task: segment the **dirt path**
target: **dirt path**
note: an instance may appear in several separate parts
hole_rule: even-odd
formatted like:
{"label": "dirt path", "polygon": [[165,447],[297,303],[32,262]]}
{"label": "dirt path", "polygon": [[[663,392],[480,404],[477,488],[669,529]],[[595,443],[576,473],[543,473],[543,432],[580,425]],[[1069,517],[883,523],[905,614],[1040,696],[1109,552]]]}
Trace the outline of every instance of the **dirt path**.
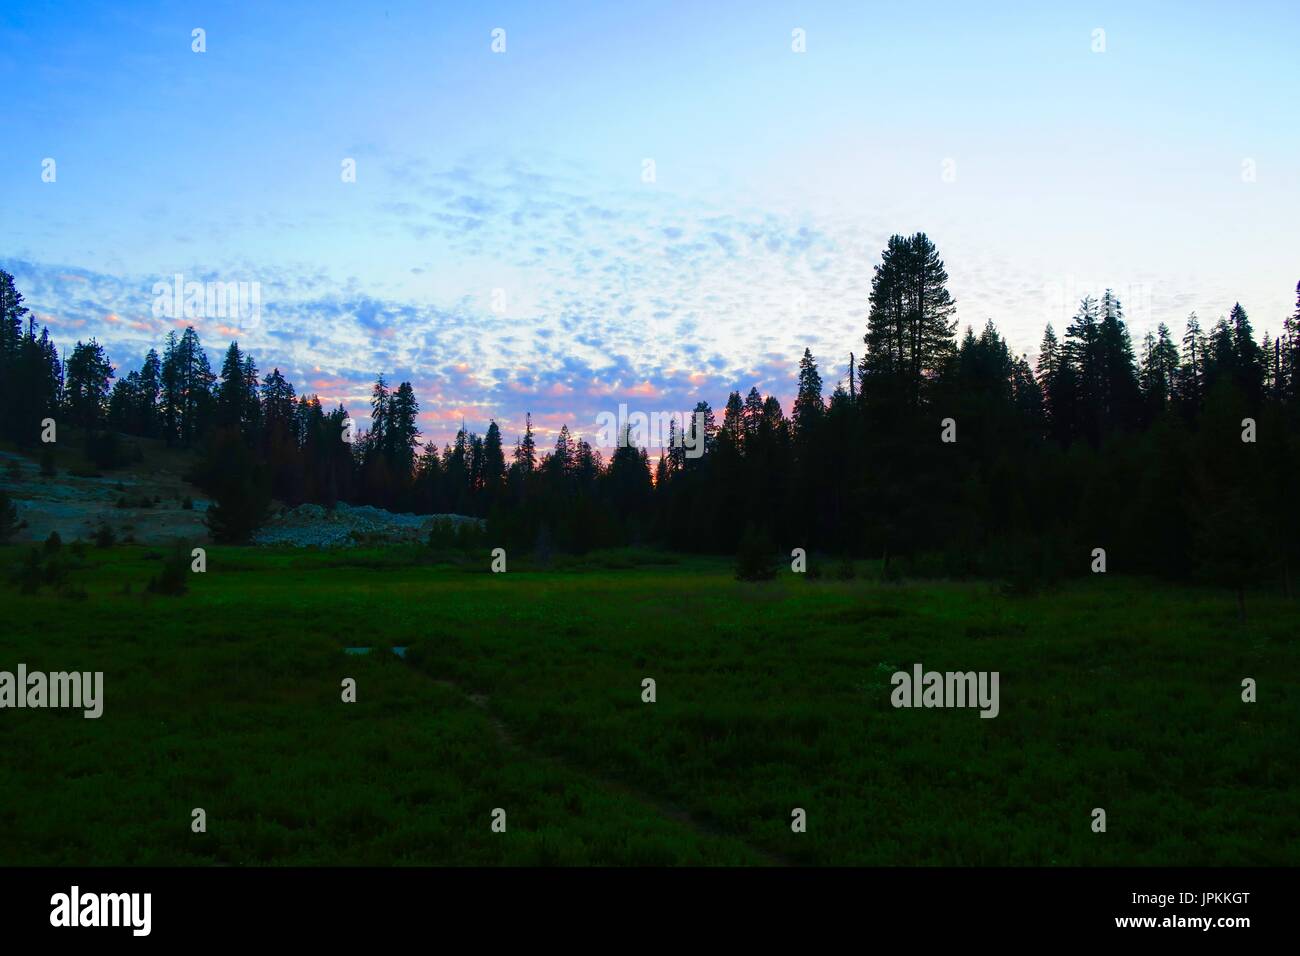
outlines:
{"label": "dirt path", "polygon": [[693,816],[684,808],[622,782],[596,775],[590,771],[555,756],[538,751],[519,742],[503,721],[491,711],[490,700],[486,695],[471,693],[453,681],[429,676],[433,682],[454,692],[485,714],[500,744],[529,758],[546,763],[578,776],[611,794],[630,800],[696,832],[700,836],[732,839],[740,842],[765,864],[773,866],[795,866],[790,859],[757,846],[734,833],[724,831]]}

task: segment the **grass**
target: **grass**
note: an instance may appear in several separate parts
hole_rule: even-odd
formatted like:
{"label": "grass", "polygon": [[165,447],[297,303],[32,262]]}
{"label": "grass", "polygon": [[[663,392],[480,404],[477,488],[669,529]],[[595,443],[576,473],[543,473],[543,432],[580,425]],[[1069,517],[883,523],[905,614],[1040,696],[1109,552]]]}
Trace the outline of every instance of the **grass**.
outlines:
{"label": "grass", "polygon": [[[1295,747],[1300,686],[1296,603],[1252,593],[1249,620],[1239,623],[1231,594],[1100,575],[1036,597],[1008,599],[993,584],[808,580],[788,573],[765,585],[735,582],[729,562],[622,553],[491,575],[482,564],[404,564],[390,553],[214,549],[181,598],[143,593],[160,566],[157,551],[91,548],[70,577],[85,599],[1,589],[0,669],[104,671],[104,717],[54,710],[0,710],[0,864],[800,864],[1239,865],[1300,863]],[[972,710],[891,708],[889,675],[919,661],[929,670],[999,670],[1002,714],[988,721]],[[386,652],[349,657],[344,647],[408,645],[405,662]],[[1259,681],[1259,703],[1241,702],[1242,678]],[[207,833],[190,832],[192,808],[207,810]],[[807,810],[807,833],[791,833],[792,808]],[[1107,810],[1107,833],[1090,831],[1093,807]],[[357,703],[341,702],[342,678],[357,680]],[[655,678],[657,703],[641,703],[641,680]],[[491,811],[507,810],[507,833],[491,832]],[[0,563],[14,564],[21,549],[0,548]]]}

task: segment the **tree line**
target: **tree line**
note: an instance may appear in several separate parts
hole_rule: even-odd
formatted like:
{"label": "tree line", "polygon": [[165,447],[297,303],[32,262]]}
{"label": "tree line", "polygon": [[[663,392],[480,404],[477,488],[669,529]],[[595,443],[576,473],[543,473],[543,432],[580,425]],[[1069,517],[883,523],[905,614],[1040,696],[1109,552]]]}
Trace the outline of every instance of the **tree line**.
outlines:
{"label": "tree line", "polygon": [[705,454],[690,458],[679,441],[652,462],[646,449],[623,444],[607,457],[563,426],[552,449],[538,451],[530,418],[509,452],[495,420],[481,436],[463,427],[443,448],[420,441],[418,400],[409,381],[392,388],[381,374],[371,393],[369,430],[354,437],[346,408],[324,409],[316,396],[298,394],[277,368],[262,377],[253,358],[232,341],[216,374],[194,328],[169,334],[161,355],[151,349],[141,368],[119,378],[98,342],[77,342],[64,367],[46,329],[37,330],[9,276],[0,271],[0,382],[6,438],[32,446],[46,416],[69,421],[84,431],[89,450],[105,468],[124,452],[118,434],[153,438],[200,452],[193,478],[227,508],[234,540],[251,534],[269,501],[366,504],[419,513],[462,513],[487,518],[491,539],[516,548],[576,551],[626,544],[659,544],[688,551],[733,552],[749,534],[783,549],[883,559],[886,570],[1036,579],[1086,570],[1092,549],[1105,548],[1111,569],[1184,578],[1203,574],[1236,587],[1271,579],[1289,590],[1300,538],[1294,469],[1300,454],[1300,301],[1277,337],[1257,342],[1246,310],[1238,303],[1206,331],[1193,312],[1178,340],[1163,322],[1135,349],[1117,295],[1085,296],[1064,332],[1046,327],[1035,366],[1014,352],[992,322],[959,335],[945,266],[929,237],[893,235],[874,269],[860,356],[848,352],[843,376],[828,394],[817,359],[805,348],[791,408],[755,389],[730,393],[719,415],[703,400],[684,426]]}

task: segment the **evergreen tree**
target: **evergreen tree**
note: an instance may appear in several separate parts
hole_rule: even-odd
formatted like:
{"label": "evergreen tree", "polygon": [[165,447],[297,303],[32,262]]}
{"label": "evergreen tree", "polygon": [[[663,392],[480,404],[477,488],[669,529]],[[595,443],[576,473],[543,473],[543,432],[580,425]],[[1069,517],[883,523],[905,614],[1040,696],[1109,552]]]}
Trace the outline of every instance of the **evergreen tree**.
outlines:
{"label": "evergreen tree", "polygon": [[390,393],[382,372],[372,389],[371,404],[371,418],[365,448],[366,456],[383,455],[387,446],[387,431],[390,397]]}
{"label": "evergreen tree", "polygon": [[24,297],[16,288],[13,275],[0,269],[0,377],[6,377],[10,363],[16,362],[21,348],[23,336],[23,319],[30,310],[22,304]]}
{"label": "evergreen tree", "polygon": [[108,418],[109,427],[130,434],[143,434],[139,413],[141,384],[139,372],[132,371],[124,378],[120,378],[115,382],[109,399]]}
{"label": "evergreen tree", "polygon": [[956,320],[952,318],[956,307],[947,289],[948,274],[931,240],[922,232],[908,237],[892,235],[873,274],[867,332],[863,339],[868,349],[862,363],[863,389],[882,386],[898,391],[905,403],[913,407],[920,404],[928,381],[942,369],[952,352]]}
{"label": "evergreen tree", "polygon": [[244,372],[244,364],[245,358],[236,341],[232,341],[227,350],[222,366],[214,400],[216,424],[221,428],[241,427],[249,399],[247,384]]}
{"label": "evergreen tree", "polygon": [[169,334],[161,366],[162,408],[165,436],[170,444],[178,442],[188,448],[205,433],[211,421],[213,401],[211,389],[216,378],[212,372],[207,356],[193,327],[189,325],[178,339],[174,331]]}
{"label": "evergreen tree", "polygon": [[1136,359],[1119,300],[1110,289],[1106,289],[1101,300],[1101,321],[1098,333],[1098,364],[1100,372],[1100,393],[1101,433],[1136,427],[1140,419],[1141,397]]}
{"label": "evergreen tree", "polygon": [[523,475],[530,475],[536,470],[537,462],[535,443],[531,421],[531,413],[526,413],[526,427],[524,435],[521,441],[517,443],[513,456],[514,465]]}
{"label": "evergreen tree", "polygon": [[216,431],[203,470],[213,501],[205,515],[205,521],[213,540],[219,543],[240,544],[248,543],[267,518],[271,496],[269,476],[235,426]]}
{"label": "evergreen tree", "polygon": [[94,338],[87,343],[77,342],[66,369],[65,400],[70,419],[83,428],[92,429],[100,427],[107,416],[110,384],[115,371],[108,361],[103,348]]}
{"label": "evergreen tree", "polygon": [[179,339],[175,330],[170,330],[166,339],[160,366],[160,412],[163,434],[169,446],[179,440],[181,419],[183,412],[182,379],[179,352]]}
{"label": "evergreen tree", "polygon": [[419,409],[411,382],[402,382],[392,395],[387,407],[385,429],[382,439],[386,458],[390,468],[403,484],[409,481],[414,469],[415,450],[420,434],[417,422]]}
{"label": "evergreen tree", "polygon": [[572,439],[566,423],[561,428],[557,436],[555,446],[551,454],[547,456],[544,469],[552,481],[552,487],[561,487],[572,477],[574,468],[574,451]]}
{"label": "evergreen tree", "polygon": [[1236,384],[1246,398],[1249,408],[1258,409],[1264,392],[1264,365],[1260,345],[1255,341],[1251,324],[1246,310],[1237,302],[1229,313],[1228,324],[1231,329],[1231,340],[1234,357],[1234,375]]}
{"label": "evergreen tree", "polygon": [[1140,384],[1149,415],[1153,417],[1168,407],[1174,396],[1180,365],[1180,359],[1177,347],[1171,339],[1168,327],[1160,322],[1156,333],[1148,333],[1144,342],[1144,351],[1140,374]]}
{"label": "evergreen tree", "polygon": [[805,443],[812,439],[817,425],[821,420],[825,411],[822,395],[822,381],[815,361],[809,348],[806,348],[799,365],[798,388],[791,415],[794,433]]}
{"label": "evergreen tree", "polygon": [[1079,433],[1077,408],[1079,384],[1075,374],[1075,365],[1067,357],[1063,348],[1059,343],[1050,322],[1045,330],[1036,367],[1038,384],[1042,392],[1044,413],[1051,436],[1062,445],[1068,444]]}
{"label": "evergreen tree", "polygon": [[[691,448],[703,448],[703,453],[690,461],[699,462],[711,452],[716,444],[717,432],[713,410],[707,401],[700,400],[693,410],[687,431]],[[700,435],[700,423],[703,423],[703,435]]]}
{"label": "evergreen tree", "polygon": [[1281,357],[1280,364],[1281,390],[1285,400],[1291,405],[1294,412],[1300,413],[1300,283],[1297,283],[1296,291],[1297,297],[1295,312],[1284,321],[1283,333],[1279,337]]}
{"label": "evergreen tree", "polygon": [[262,412],[259,394],[260,386],[258,370],[251,354],[246,354],[242,366],[243,390],[243,403],[240,416],[241,427],[248,440],[255,445],[260,442],[262,423]]}
{"label": "evergreen tree", "polygon": [[743,413],[743,431],[745,441],[750,441],[757,436],[763,419],[764,409],[764,399],[756,387],[751,387],[744,404]]}
{"label": "evergreen tree", "polygon": [[1178,395],[1180,401],[1190,413],[1194,413],[1200,409],[1203,400],[1205,380],[1206,341],[1201,329],[1196,313],[1192,311],[1187,318],[1185,332],[1182,342],[1182,352],[1184,359],[1178,378]]}
{"label": "evergreen tree", "polygon": [[719,436],[733,448],[739,450],[744,445],[745,431],[745,408],[739,392],[735,390],[729,394],[724,410],[723,422]]}
{"label": "evergreen tree", "polygon": [[278,368],[274,368],[260,386],[261,417],[267,439],[281,438],[296,445],[299,438],[295,413],[297,404],[293,386],[283,376]]}
{"label": "evergreen tree", "polygon": [[482,474],[484,486],[491,491],[499,488],[504,476],[505,466],[500,429],[494,420],[489,424],[484,441],[483,458],[483,470]]}
{"label": "evergreen tree", "polygon": [[161,361],[156,349],[150,348],[140,370],[136,392],[136,408],[134,418],[139,435],[150,438],[159,437],[161,430],[159,404],[161,397]]}
{"label": "evergreen tree", "polygon": [[482,438],[476,434],[471,433],[469,437],[469,486],[472,492],[476,493],[481,492],[484,486],[484,444]]}

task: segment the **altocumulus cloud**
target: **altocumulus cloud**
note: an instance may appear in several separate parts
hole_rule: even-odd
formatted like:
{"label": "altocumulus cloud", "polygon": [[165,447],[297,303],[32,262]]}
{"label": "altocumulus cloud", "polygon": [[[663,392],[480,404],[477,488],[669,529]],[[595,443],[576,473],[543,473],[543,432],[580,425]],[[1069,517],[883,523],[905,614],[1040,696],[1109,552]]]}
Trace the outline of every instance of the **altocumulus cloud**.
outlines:
{"label": "altocumulus cloud", "polygon": [[[379,157],[380,171],[357,216],[376,237],[376,248],[340,269],[337,257],[307,263],[273,252],[255,259],[226,256],[224,247],[181,270],[170,260],[152,274],[107,274],[70,264],[14,259],[4,264],[63,349],[94,335],[124,373],[178,323],[152,316],[152,286],[177,271],[199,280],[257,279],[262,285],[262,318],[254,328],[236,329],[216,320],[194,321],[216,365],[234,332],[264,373],[277,366],[302,390],[321,392],[323,401],[344,401],[363,422],[370,384],[380,370],[393,382],[411,378],[423,403],[426,437],[441,442],[452,436],[461,416],[480,433],[494,417],[511,440],[531,410],[544,434],[566,420],[581,433],[593,428],[597,414],[630,399],[648,410],[687,410],[702,398],[719,408],[730,389],[755,385],[789,403],[797,360],[809,346],[821,363],[828,390],[843,376],[849,350],[860,350],[872,267],[889,233],[926,225],[763,209],[758,202],[702,200],[653,189],[597,187],[571,164],[459,163],[449,168]],[[963,325],[993,318],[1021,351],[1032,350],[1045,317],[1043,282],[934,235],[948,263]],[[326,248],[358,248],[355,223],[312,209],[299,226]],[[295,225],[279,224],[277,247],[294,248]]]}

